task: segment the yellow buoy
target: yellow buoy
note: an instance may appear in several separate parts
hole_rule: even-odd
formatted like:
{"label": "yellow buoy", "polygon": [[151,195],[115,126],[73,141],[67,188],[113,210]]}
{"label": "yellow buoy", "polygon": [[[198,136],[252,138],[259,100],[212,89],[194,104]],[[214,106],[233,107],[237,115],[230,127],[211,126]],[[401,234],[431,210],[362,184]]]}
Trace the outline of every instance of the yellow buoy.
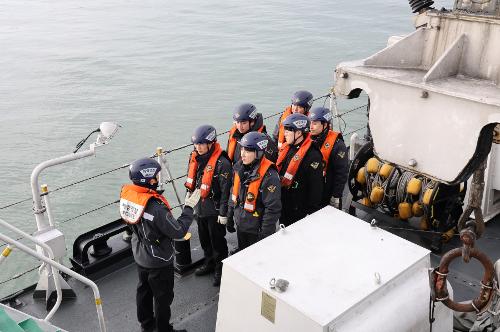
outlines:
{"label": "yellow buoy", "polygon": [[412,206],[412,214],[417,217],[421,217],[422,216],[424,212],[423,207],[419,202],[414,202]]}
{"label": "yellow buoy", "polygon": [[425,192],[422,199],[423,204],[428,205],[429,205],[433,194],[433,188],[430,188],[425,191]]}
{"label": "yellow buoy", "polygon": [[424,218],[421,218],[420,223],[419,225],[420,229],[425,231],[429,229],[429,223],[427,218],[426,217],[422,217]]}
{"label": "yellow buoy", "polygon": [[372,205],[372,203],[371,203],[369,198],[368,197],[364,197],[361,201],[361,204],[365,205],[363,206],[371,207]]}
{"label": "yellow buoy", "polygon": [[359,169],[357,173],[356,180],[359,183],[363,185],[366,183],[365,171],[365,167],[363,167]]}
{"label": "yellow buoy", "polygon": [[399,218],[405,220],[410,219],[408,218],[412,217],[412,211],[410,203],[406,202],[403,202],[398,205]]}
{"label": "yellow buoy", "polygon": [[416,178],[412,178],[408,183],[407,188],[407,192],[410,194],[415,195],[419,195],[422,185],[422,181]]}
{"label": "yellow buoy", "polygon": [[376,204],[378,204],[381,202],[382,202],[384,195],[384,190],[383,188],[379,186],[375,186],[372,190],[370,196],[370,201]]}
{"label": "yellow buoy", "polygon": [[389,165],[391,164],[383,164],[379,171],[380,176],[381,176],[386,179],[388,178],[391,173],[393,169],[393,166]]}
{"label": "yellow buoy", "polygon": [[377,173],[379,169],[380,164],[378,160],[378,159],[373,157],[369,159],[366,165],[367,172],[373,174]]}

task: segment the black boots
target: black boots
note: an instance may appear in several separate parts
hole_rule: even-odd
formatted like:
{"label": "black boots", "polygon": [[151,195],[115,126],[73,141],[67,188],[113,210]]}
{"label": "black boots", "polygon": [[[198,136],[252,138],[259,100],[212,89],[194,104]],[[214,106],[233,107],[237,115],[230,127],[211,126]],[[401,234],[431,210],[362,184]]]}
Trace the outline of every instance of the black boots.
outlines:
{"label": "black boots", "polygon": [[219,287],[221,283],[221,278],[222,272],[218,270],[214,272],[213,285],[215,287]]}
{"label": "black boots", "polygon": [[201,276],[209,274],[214,271],[214,265],[212,264],[206,264],[206,263],[204,264],[195,270],[195,275],[197,276]]}

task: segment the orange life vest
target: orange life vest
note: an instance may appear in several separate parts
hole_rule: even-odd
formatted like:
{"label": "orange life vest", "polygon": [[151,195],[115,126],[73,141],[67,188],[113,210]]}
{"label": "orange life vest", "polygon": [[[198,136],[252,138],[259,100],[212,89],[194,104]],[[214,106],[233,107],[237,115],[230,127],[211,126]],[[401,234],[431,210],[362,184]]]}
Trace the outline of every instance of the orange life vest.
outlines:
{"label": "orange life vest", "polygon": [[324,142],[320,149],[323,157],[323,167],[324,165],[323,174],[325,177],[326,173],[329,161],[329,158],[332,151],[335,143],[339,134],[340,133],[331,130],[330,129]]}
{"label": "orange life vest", "polygon": [[149,200],[154,197],[165,204],[170,211],[171,208],[166,198],[155,191],[150,189],[132,184],[123,185],[120,195],[120,214],[123,220],[128,224],[138,224],[144,213],[144,211]]}
{"label": "orange life vest", "polygon": [[[237,139],[233,137],[237,129],[235,125],[234,124],[229,133],[229,137],[226,151],[228,155],[231,162],[234,161],[234,155],[236,148],[238,142]],[[263,124],[257,131],[262,134],[264,128]]]}
{"label": "orange life vest", "polygon": [[291,106],[288,106],[284,111],[279,120],[279,125],[278,144],[278,148],[280,148],[282,144],[286,143],[285,142],[284,129],[283,122],[288,116],[292,114],[292,110]]}
{"label": "orange life vest", "polygon": [[[263,156],[258,169],[258,177],[251,182],[250,182],[245,200],[244,206],[244,210],[251,213],[255,211],[256,207],[256,203],[261,183],[266,173],[270,167],[275,164]],[[236,205],[238,197],[241,183],[240,182],[240,178],[237,171],[235,173],[233,186],[232,199]]]}
{"label": "orange life vest", "polygon": [[[207,198],[210,194],[213,177],[217,161],[222,153],[223,151],[218,143],[214,143],[214,150],[205,167],[203,171],[200,188],[201,194],[201,198]],[[193,191],[196,189],[196,174],[198,167],[198,162],[196,161],[196,157],[199,154],[193,150],[190,156],[190,160],[188,170],[188,174],[186,179],[185,186],[188,190]]]}
{"label": "orange life vest", "polygon": [[[288,166],[286,171],[281,181],[282,187],[289,187],[292,183],[298,169],[303,159],[307,152],[310,148],[313,142],[309,134],[305,139],[295,155],[291,159]],[[290,146],[286,143],[284,143],[281,148],[279,154],[278,159],[276,165],[281,172],[282,164],[290,148]]]}

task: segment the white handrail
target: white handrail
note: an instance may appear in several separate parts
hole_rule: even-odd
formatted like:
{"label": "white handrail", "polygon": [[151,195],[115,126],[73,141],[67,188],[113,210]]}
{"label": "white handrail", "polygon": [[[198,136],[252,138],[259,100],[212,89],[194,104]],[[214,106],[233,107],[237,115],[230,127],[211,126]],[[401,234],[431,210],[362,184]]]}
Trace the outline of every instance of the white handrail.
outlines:
{"label": "white handrail", "polygon": [[34,207],[35,216],[38,230],[43,230],[49,227],[49,225],[44,218],[43,212],[44,212],[42,205],[42,199],[40,193],[39,185],[38,181],[40,173],[45,169],[52,166],[61,164],[94,155],[95,153],[95,147],[92,143],[89,150],[88,150],[70,154],[60,157],[45,161],[36,166],[32,172],[31,177],[31,181],[32,195]]}
{"label": "white handrail", "polygon": [[[52,249],[46,244],[34,237],[27,233],[26,233],[1,219],[0,220],[0,224],[10,230],[26,238],[35,243],[44,249],[48,255],[51,260],[54,260],[54,255]],[[51,269],[54,280],[54,283],[56,288],[57,298],[56,302],[51,310],[47,315],[43,321],[49,321],[53,316],[60,306],[62,299],[62,294],[58,270],[53,266],[51,266]],[[8,248],[12,249],[16,246],[8,246]]]}
{"label": "white handrail", "polygon": [[63,265],[53,260],[48,258],[41,254],[35,251],[23,244],[1,233],[0,234],[0,240],[10,244],[14,245],[22,251],[34,257],[35,257],[49,265],[52,266],[78,280],[92,288],[95,300],[96,308],[101,332],[106,332],[106,329],[103,312],[99,289],[95,283],[89,279],[84,277]]}

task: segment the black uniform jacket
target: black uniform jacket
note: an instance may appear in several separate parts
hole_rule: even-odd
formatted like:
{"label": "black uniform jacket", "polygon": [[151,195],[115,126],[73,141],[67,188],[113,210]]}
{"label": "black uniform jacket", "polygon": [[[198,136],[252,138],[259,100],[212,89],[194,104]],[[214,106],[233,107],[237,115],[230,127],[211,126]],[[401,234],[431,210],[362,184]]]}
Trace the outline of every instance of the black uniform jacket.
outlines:
{"label": "black uniform jacket", "polygon": [[168,208],[160,201],[152,197],[148,202],[140,222],[134,225],[130,225],[133,231],[131,242],[133,255],[137,264],[145,268],[161,268],[173,264],[174,254],[173,243],[173,239],[180,239],[184,237],[188,230],[193,220],[193,210],[190,206],[184,208],[180,217],[175,219]]}
{"label": "black uniform jacket", "polygon": [[[322,158],[321,152],[312,143],[311,147],[305,155],[297,171],[291,186],[288,188],[282,188],[282,216],[285,224],[289,224],[303,218],[307,215],[313,213],[321,208],[321,203],[324,179],[323,181]],[[291,159],[296,153],[300,147],[300,145],[296,146],[291,146],[283,163],[280,173],[280,178],[284,175]]]}
{"label": "black uniform jacket", "polygon": [[[210,197],[200,199],[199,203],[195,207],[195,215],[200,218],[215,216],[227,216],[228,200],[232,183],[232,167],[226,152],[224,151],[219,158],[214,169],[214,173],[212,181]],[[205,167],[213,152],[214,148],[213,145],[211,149],[208,153],[196,157],[198,164],[196,175],[196,188],[200,188],[203,174]]]}
{"label": "black uniform jacket", "polygon": [[256,203],[256,208],[255,212],[251,213],[244,210],[244,205],[248,190],[249,183],[258,176],[258,168],[260,163],[256,163],[250,167],[242,165],[241,161],[235,165],[235,171],[240,175],[240,187],[236,204],[230,199],[228,216],[234,219],[239,232],[251,233],[259,235],[259,239],[269,236],[275,232],[277,223],[281,212],[281,188],[279,176],[277,171],[274,167],[270,167],[264,176],[261,183]]}
{"label": "black uniform jacket", "polygon": [[[347,179],[349,166],[348,161],[348,153],[342,136],[339,134],[331,152],[329,158],[328,167],[326,171],[325,181],[322,198],[322,206],[328,205],[331,197],[340,198],[342,197],[345,184]],[[312,136],[315,145],[319,150],[323,144],[328,133],[328,129],[318,136]]]}
{"label": "black uniform jacket", "polygon": [[[276,162],[278,154],[278,149],[275,141],[267,133],[265,125],[262,132],[268,137],[269,141],[268,145],[265,151],[265,155],[267,159],[273,162]],[[258,113],[256,118],[255,123],[252,127],[249,132],[253,131],[257,131],[263,124],[263,117],[261,113]],[[241,152],[241,146],[237,143],[235,150],[233,161],[233,165],[241,160],[240,150]],[[233,133],[233,137],[239,142],[244,135],[237,130]]]}

